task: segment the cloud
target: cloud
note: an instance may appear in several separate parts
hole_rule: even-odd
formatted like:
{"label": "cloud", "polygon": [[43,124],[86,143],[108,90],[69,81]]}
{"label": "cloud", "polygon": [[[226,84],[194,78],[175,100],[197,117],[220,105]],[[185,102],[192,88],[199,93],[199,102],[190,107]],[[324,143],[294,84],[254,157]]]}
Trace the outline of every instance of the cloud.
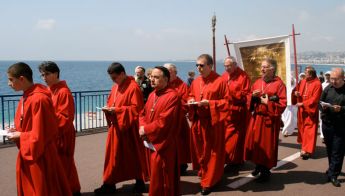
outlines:
{"label": "cloud", "polygon": [[38,20],[35,26],[37,29],[44,30],[50,30],[54,28],[56,24],[56,21],[53,19],[42,19]]}
{"label": "cloud", "polygon": [[340,11],[343,13],[345,13],[345,4],[338,7],[339,12]]}

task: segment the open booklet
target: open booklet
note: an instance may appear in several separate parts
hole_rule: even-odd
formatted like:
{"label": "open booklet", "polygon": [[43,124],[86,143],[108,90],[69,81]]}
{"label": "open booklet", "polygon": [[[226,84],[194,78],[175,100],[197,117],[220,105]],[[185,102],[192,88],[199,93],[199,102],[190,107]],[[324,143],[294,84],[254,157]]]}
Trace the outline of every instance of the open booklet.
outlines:
{"label": "open booklet", "polygon": [[200,103],[201,102],[190,102],[188,103],[184,104],[186,105],[196,105]]}
{"label": "open booklet", "polygon": [[154,151],[156,151],[156,150],[152,143],[148,142],[145,140],[143,142],[145,147]]}
{"label": "open booklet", "polygon": [[1,130],[0,128],[0,136],[7,136],[7,137],[12,135],[12,133],[7,130]]}
{"label": "open booklet", "polygon": [[323,107],[333,107],[333,105],[329,103],[321,101],[320,100],[320,105]]}

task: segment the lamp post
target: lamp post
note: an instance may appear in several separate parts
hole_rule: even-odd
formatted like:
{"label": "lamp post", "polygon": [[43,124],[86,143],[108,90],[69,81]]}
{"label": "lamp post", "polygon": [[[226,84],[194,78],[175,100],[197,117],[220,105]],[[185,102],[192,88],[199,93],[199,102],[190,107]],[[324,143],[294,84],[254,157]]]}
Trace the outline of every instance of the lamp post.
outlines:
{"label": "lamp post", "polygon": [[215,39],[215,33],[216,19],[216,15],[214,14],[212,18],[212,24],[213,40],[213,58],[214,70],[216,73],[216,54]]}

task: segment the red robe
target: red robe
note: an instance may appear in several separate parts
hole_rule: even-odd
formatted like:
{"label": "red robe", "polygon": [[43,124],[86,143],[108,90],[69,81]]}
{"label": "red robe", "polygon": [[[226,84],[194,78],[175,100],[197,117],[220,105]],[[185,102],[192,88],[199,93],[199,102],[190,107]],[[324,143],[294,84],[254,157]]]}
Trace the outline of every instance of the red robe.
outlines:
{"label": "red robe", "polygon": [[179,190],[179,183],[180,177],[179,172],[178,149],[177,145],[178,131],[176,128],[180,120],[180,108],[181,102],[177,92],[170,87],[167,87],[159,91],[154,90],[149,96],[144,109],[141,114],[140,119],[140,126],[144,126],[145,135],[147,136],[148,141],[152,143],[156,150],[156,151],[150,150],[150,181],[149,196],[155,196],[180,195]]}
{"label": "red robe", "polygon": [[187,119],[186,115],[188,111],[188,107],[186,104],[188,100],[188,86],[178,77],[173,81],[171,81],[169,85],[176,90],[180,98],[181,102],[181,107],[180,122],[177,124],[180,126],[179,131],[178,145],[179,151],[179,156],[180,164],[189,163],[191,162],[190,147],[190,128]]}
{"label": "red robe", "polygon": [[20,138],[17,144],[19,151],[17,159],[16,173],[17,185],[17,191],[19,196],[27,195],[44,196],[59,196],[72,195],[69,184],[57,151],[56,142],[58,134],[58,127],[50,94],[46,87],[40,84],[36,84],[25,91],[23,96],[20,100],[17,109],[15,117],[15,127],[17,131],[21,132]]}
{"label": "red robe", "polygon": [[55,109],[55,113],[57,117],[59,131],[57,143],[58,152],[62,163],[69,181],[70,186],[73,193],[80,192],[81,187],[80,186],[78,175],[74,160],[75,142],[76,132],[73,123],[75,111],[74,106],[74,100],[72,95],[65,81],[61,81],[58,83],[53,85],[49,88],[51,92],[52,96],[53,105]]}
{"label": "red robe", "polygon": [[227,119],[226,128],[225,139],[226,163],[231,164],[240,164],[244,162],[243,158],[244,144],[246,132],[247,119],[248,115],[247,103],[248,95],[250,95],[250,80],[247,74],[243,70],[238,67],[237,66],[233,73],[229,76],[229,72],[224,72],[222,76],[223,80],[227,82],[229,88],[230,100],[230,113]]}
{"label": "red robe", "polygon": [[200,76],[193,81],[190,90],[189,98],[198,102],[204,99],[209,100],[209,106],[204,106],[200,107],[196,105],[190,105],[189,118],[192,123],[191,130],[191,151],[193,167],[194,170],[199,170],[199,176],[201,176],[201,186],[205,188],[209,188],[213,186],[221,179],[224,170],[225,152],[225,145],[224,141],[225,129],[225,120],[229,112],[228,107],[229,93],[227,85],[218,74],[212,71],[207,78],[203,78]]}
{"label": "red robe", "polygon": [[114,114],[109,113],[105,113],[108,125],[108,134],[106,144],[105,162],[104,165],[103,182],[106,184],[115,184],[119,182],[134,179],[141,179],[146,180],[147,172],[146,160],[144,147],[138,133],[139,123],[139,113],[144,106],[143,97],[140,89],[132,77],[127,77],[122,84],[113,86],[107,103],[107,107],[115,107],[115,111]]}
{"label": "red robe", "polygon": [[[273,80],[267,83],[261,78],[256,81],[255,82],[252,87],[252,92],[255,90],[261,90],[260,96],[267,93],[268,97],[275,95],[279,97],[279,102],[269,101],[267,105],[259,103],[255,103],[253,107],[254,112],[250,118],[250,121],[247,130],[245,142],[244,158],[253,162],[258,165],[262,165],[270,169],[277,165],[278,149],[278,144],[280,127],[280,123],[281,115],[285,109],[287,100],[286,99],[286,87],[282,80],[277,76]],[[253,101],[251,97],[250,101]]]}
{"label": "red robe", "polygon": [[292,104],[296,104],[298,102],[302,102],[303,106],[298,108],[297,119],[298,117],[298,135],[297,142],[302,144],[302,150],[309,153],[313,153],[315,150],[316,141],[317,137],[317,133],[319,122],[319,116],[318,105],[321,95],[322,91],[322,87],[321,83],[318,78],[315,78],[309,81],[305,80],[307,79],[302,80],[298,86],[298,90],[300,93],[301,97],[297,99],[294,95],[296,90],[295,88],[292,92]]}

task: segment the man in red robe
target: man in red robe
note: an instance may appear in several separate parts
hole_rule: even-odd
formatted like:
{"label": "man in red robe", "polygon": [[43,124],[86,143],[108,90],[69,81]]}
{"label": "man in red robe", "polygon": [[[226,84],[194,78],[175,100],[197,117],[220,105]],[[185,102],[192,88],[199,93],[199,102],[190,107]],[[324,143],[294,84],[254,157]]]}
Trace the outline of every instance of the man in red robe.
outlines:
{"label": "man in red robe", "polygon": [[106,143],[106,148],[103,178],[103,185],[94,191],[97,195],[113,193],[116,192],[116,183],[132,179],[136,179],[136,183],[134,187],[134,192],[143,192],[145,189],[144,179],[145,181],[147,177],[147,170],[144,146],[138,134],[139,124],[139,113],[142,109],[144,105],[143,100],[143,96],[140,89],[136,83],[133,77],[128,77],[123,66],[119,63],[115,62],[108,67],[108,74],[115,84],[113,86],[106,106],[102,108],[106,117],[108,125],[108,135]]}
{"label": "man in red robe", "polygon": [[49,61],[45,61],[39,66],[39,70],[42,78],[48,86],[51,93],[54,108],[58,123],[59,131],[57,143],[58,152],[66,174],[68,178],[71,189],[74,196],[81,195],[80,190],[81,189],[80,185],[77,171],[74,160],[75,142],[76,132],[73,124],[74,116],[74,100],[72,95],[65,81],[60,81],[59,77],[60,73],[59,68],[55,62]]}
{"label": "man in red robe", "polygon": [[225,71],[222,76],[223,80],[227,82],[229,88],[230,100],[230,113],[227,118],[225,138],[226,164],[236,165],[244,163],[243,157],[244,143],[246,133],[247,113],[247,99],[250,92],[250,80],[248,75],[242,69],[237,66],[237,63],[235,58],[231,56],[224,59],[224,65]]}
{"label": "man in red robe", "polygon": [[178,131],[176,127],[180,121],[180,108],[181,102],[178,93],[172,88],[168,84],[170,76],[169,70],[162,66],[158,66],[153,69],[151,77],[151,84],[154,90],[149,96],[143,111],[140,116],[140,123],[139,134],[146,143],[151,145],[149,156],[150,164],[150,182],[149,195],[151,196],[172,195],[170,196],[180,195],[179,190],[179,168],[177,140],[179,136]]}
{"label": "man in red robe", "polygon": [[264,182],[269,180],[271,174],[269,170],[277,164],[278,150],[278,142],[280,129],[281,115],[285,109],[286,105],[286,87],[282,80],[277,76],[275,74],[277,66],[277,62],[273,59],[267,58],[262,61],[261,70],[262,77],[255,81],[252,87],[252,95],[250,99],[250,109],[253,111],[247,130],[245,142],[244,158],[256,164],[255,170],[251,174],[259,177],[255,180],[258,182]]}
{"label": "man in red robe", "polygon": [[318,106],[322,91],[322,87],[321,83],[317,77],[315,69],[311,66],[307,66],[305,69],[306,78],[300,82],[296,88],[292,92],[292,104],[299,106],[297,115],[298,121],[298,135],[297,142],[301,144],[301,156],[303,160],[308,160],[314,152],[316,143],[318,126],[319,124],[319,117]]}
{"label": "man in red robe", "polygon": [[20,196],[28,195],[43,196],[59,196],[72,195],[69,184],[57,151],[56,142],[58,135],[58,127],[50,93],[45,86],[33,83],[31,67],[24,63],[20,62],[10,66],[7,71],[8,77],[8,85],[16,91],[23,91],[23,96],[19,101],[14,121],[15,123],[15,129],[11,129],[10,140],[15,141],[19,150],[16,167],[17,193]]}
{"label": "man in red robe", "polygon": [[188,99],[188,89],[189,91],[187,84],[182,81],[177,75],[177,69],[175,65],[170,63],[168,63],[163,66],[165,67],[169,70],[170,74],[170,79],[169,83],[170,87],[171,87],[176,90],[180,98],[181,102],[181,110],[179,126],[179,134],[180,132],[178,139],[179,157],[180,163],[180,173],[182,174],[186,174],[186,169],[187,171],[188,165],[187,164],[191,162],[190,147],[190,129],[188,121],[186,116],[188,112],[188,107],[186,103],[187,103]]}
{"label": "man in red robe", "polygon": [[225,145],[224,141],[225,131],[225,120],[228,116],[229,112],[228,108],[229,96],[229,91],[226,83],[216,72],[212,71],[213,64],[213,60],[211,56],[207,54],[202,54],[197,59],[197,68],[200,74],[193,82],[190,88],[190,92],[188,104],[190,105],[189,114],[189,118],[192,123],[191,130],[191,150],[193,169],[199,171],[198,175],[201,177],[201,194],[206,195],[210,193],[213,186],[220,181],[224,171],[225,151]]}

